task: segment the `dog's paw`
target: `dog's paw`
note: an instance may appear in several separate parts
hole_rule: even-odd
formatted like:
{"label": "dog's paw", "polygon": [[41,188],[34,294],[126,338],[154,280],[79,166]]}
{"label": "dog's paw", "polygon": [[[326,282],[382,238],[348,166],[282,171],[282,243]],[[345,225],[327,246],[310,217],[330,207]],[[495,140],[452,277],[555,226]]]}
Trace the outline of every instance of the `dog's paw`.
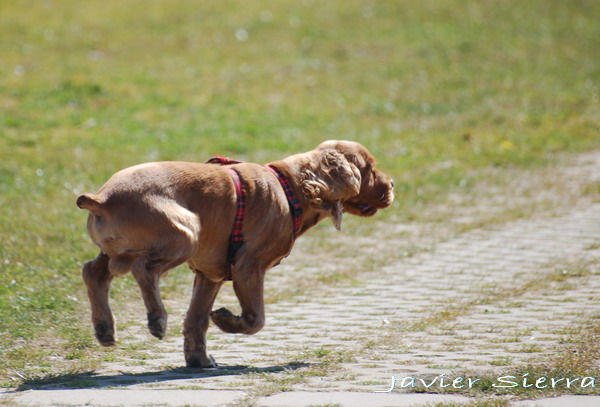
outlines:
{"label": "dog's paw", "polygon": [[220,324],[218,323],[223,323],[230,322],[239,318],[226,308],[221,308],[215,311],[212,311],[210,315],[212,320],[218,325]]}
{"label": "dog's paw", "polygon": [[228,319],[237,317],[234,314],[226,308],[222,307],[215,311],[212,311],[210,315],[213,320],[216,318],[223,318]]}
{"label": "dog's paw", "polygon": [[116,345],[113,323],[106,321],[101,321],[103,322],[98,322],[94,324],[95,336],[100,344],[107,347]]}
{"label": "dog's paw", "polygon": [[165,335],[167,327],[167,316],[162,314],[156,313],[147,313],[148,323],[148,328],[151,334],[161,340]]}
{"label": "dog's paw", "polygon": [[264,316],[255,316],[252,314],[247,314],[243,316],[235,315],[225,308],[221,308],[210,313],[212,321],[223,331],[227,333],[240,333],[250,335],[260,331],[264,325]]}
{"label": "dog's paw", "polygon": [[210,313],[210,318],[222,331],[231,333],[236,331],[233,327],[237,325],[236,322],[241,318],[234,314],[226,308],[219,308],[219,309]]}
{"label": "dog's paw", "polygon": [[193,352],[190,356],[186,355],[186,368],[215,368],[218,366],[214,358],[210,355],[201,354],[195,355]]}

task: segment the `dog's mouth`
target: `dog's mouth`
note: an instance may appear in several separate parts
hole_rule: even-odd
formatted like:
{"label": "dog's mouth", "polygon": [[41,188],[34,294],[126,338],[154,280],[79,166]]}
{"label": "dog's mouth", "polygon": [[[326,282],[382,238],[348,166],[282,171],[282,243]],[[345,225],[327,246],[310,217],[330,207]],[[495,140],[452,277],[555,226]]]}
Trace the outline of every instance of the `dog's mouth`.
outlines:
{"label": "dog's mouth", "polygon": [[366,217],[375,215],[379,209],[384,209],[390,206],[394,200],[394,196],[393,187],[389,187],[379,195],[373,196],[357,196],[350,200],[344,202],[344,206],[347,211],[353,214]]}
{"label": "dog's mouth", "polygon": [[359,203],[355,206],[361,211],[361,215],[365,216],[369,216],[374,215],[377,211],[378,209],[366,203]]}
{"label": "dog's mouth", "polygon": [[365,202],[346,202],[346,204],[350,206],[356,210],[362,216],[371,216],[375,214],[378,210],[378,209],[371,205]]}
{"label": "dog's mouth", "polygon": [[367,217],[376,214],[379,209],[383,209],[391,205],[394,199],[394,195],[392,190],[390,190],[385,192],[377,199],[371,202],[363,201],[347,201],[343,204],[353,213],[358,215]]}

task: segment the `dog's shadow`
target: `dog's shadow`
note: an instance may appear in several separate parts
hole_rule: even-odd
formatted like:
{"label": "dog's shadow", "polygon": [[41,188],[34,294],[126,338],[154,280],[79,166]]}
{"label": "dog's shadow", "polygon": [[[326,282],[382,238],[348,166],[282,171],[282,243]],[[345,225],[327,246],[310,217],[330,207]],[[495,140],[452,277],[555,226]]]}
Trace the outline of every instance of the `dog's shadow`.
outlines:
{"label": "dog's shadow", "polygon": [[93,371],[78,373],[52,375],[41,378],[27,379],[20,384],[15,391],[36,390],[56,390],[112,387],[113,388],[124,387],[138,384],[157,383],[170,381],[196,379],[200,380],[213,377],[224,376],[242,375],[250,373],[278,373],[292,371],[311,365],[307,363],[287,363],[289,364],[264,367],[255,367],[242,365],[224,366],[208,369],[173,368],[164,370],[141,373],[123,373],[108,375],[98,374]]}

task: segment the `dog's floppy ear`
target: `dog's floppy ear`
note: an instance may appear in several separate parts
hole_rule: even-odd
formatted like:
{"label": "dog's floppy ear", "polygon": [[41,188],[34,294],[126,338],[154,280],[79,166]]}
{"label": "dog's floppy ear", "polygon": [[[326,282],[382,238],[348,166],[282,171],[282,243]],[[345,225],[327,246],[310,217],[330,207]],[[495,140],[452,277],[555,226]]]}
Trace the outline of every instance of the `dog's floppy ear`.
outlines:
{"label": "dog's floppy ear", "polygon": [[329,212],[336,229],[341,230],[341,226],[343,214],[343,201],[359,194],[361,183],[361,174],[357,167],[346,159],[344,155],[332,149],[321,151],[312,169],[304,169],[303,174],[302,189],[305,196],[312,206]]}
{"label": "dog's floppy ear", "polygon": [[331,195],[335,195],[335,199],[347,199],[359,194],[362,180],[360,171],[356,165],[347,159],[345,155],[335,150],[326,150],[323,155],[323,163],[330,182]]}

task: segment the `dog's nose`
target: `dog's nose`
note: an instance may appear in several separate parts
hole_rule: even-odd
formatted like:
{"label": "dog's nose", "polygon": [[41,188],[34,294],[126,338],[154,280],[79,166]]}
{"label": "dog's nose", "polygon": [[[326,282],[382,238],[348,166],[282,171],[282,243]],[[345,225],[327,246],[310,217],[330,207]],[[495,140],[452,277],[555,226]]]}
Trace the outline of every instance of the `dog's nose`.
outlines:
{"label": "dog's nose", "polygon": [[395,184],[393,179],[391,179],[390,182],[391,187],[392,187],[393,189]]}

